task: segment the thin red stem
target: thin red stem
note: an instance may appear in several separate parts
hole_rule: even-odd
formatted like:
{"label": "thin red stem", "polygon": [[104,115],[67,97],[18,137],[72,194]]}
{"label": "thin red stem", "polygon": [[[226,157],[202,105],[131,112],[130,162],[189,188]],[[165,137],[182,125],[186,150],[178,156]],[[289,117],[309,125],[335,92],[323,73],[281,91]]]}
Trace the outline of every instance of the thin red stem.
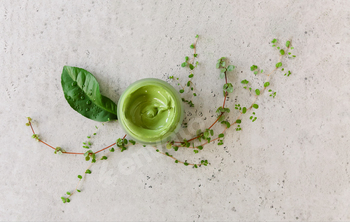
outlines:
{"label": "thin red stem", "polygon": [[109,148],[117,144],[115,143],[114,143],[110,145],[94,153],[96,154]]}
{"label": "thin red stem", "polygon": [[[225,112],[222,112],[215,121],[208,129],[210,129],[217,123],[220,118],[224,113]],[[227,92],[225,92],[225,95],[222,107],[223,109],[225,106],[225,104],[227,96]],[[201,136],[197,136],[195,137],[190,139],[186,142],[189,142],[196,139],[200,137]],[[225,71],[225,82],[227,85],[227,76]],[[180,142],[173,142],[176,143],[182,143]]]}
{"label": "thin red stem", "polygon": [[55,150],[55,148],[54,147],[39,139],[39,143],[40,142]]}
{"label": "thin red stem", "polygon": [[[223,105],[222,107],[224,108],[225,106],[226,98],[228,93],[226,91],[225,94]],[[227,75],[225,71],[225,82],[227,85]]]}
{"label": "thin red stem", "polygon": [[[54,147],[39,139],[39,143],[40,142],[55,150],[55,148]],[[82,155],[85,153],[81,153],[69,152],[63,152],[61,153],[68,154],[75,154]]]}
{"label": "thin red stem", "polygon": [[222,112],[217,119],[215,121],[208,129],[211,129],[218,121],[223,114]]}
{"label": "thin red stem", "polygon": [[85,153],[81,153],[67,152],[62,152],[65,154],[72,154],[83,155]]}
{"label": "thin red stem", "polygon": [[[115,143],[114,143],[110,145],[94,153],[96,154],[109,148],[117,144]],[[126,135],[127,136],[126,133],[122,139],[125,139]]]}
{"label": "thin red stem", "polygon": [[33,133],[34,134],[35,134],[34,130],[30,121],[29,120],[29,124]]}
{"label": "thin red stem", "polygon": [[[94,153],[96,154],[105,150],[111,147],[112,146],[113,146],[117,143],[114,143]],[[43,141],[39,139],[38,141],[55,150],[55,147],[54,147]],[[84,155],[84,153],[68,152],[63,152],[61,153],[68,154],[83,155]],[[30,121],[29,120],[29,124],[33,133],[34,135],[35,133],[35,132]],[[125,139],[126,135],[127,136],[126,133],[122,139]]]}

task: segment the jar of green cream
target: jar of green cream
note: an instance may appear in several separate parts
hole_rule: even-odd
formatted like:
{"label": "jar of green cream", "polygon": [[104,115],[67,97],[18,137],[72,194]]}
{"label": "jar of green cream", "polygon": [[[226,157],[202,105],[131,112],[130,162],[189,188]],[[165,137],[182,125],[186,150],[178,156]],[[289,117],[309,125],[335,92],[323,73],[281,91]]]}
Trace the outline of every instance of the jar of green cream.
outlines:
{"label": "jar of green cream", "polygon": [[183,120],[183,104],[178,92],[169,84],[161,80],[153,78],[149,78],[139,80],[130,85],[123,93],[118,102],[118,119],[123,128],[128,136],[141,143],[148,144],[164,143],[170,140],[179,129]]}

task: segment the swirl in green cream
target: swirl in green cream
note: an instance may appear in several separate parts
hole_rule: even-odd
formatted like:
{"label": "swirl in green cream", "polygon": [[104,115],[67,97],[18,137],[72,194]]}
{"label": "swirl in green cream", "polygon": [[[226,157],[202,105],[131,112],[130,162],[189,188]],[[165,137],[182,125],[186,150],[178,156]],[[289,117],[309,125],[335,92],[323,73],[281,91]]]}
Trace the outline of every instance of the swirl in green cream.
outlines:
{"label": "swirl in green cream", "polygon": [[154,143],[167,140],[178,128],[182,120],[183,110],[181,101],[179,96],[172,86],[163,81],[156,79],[145,79],[136,82],[127,88],[121,97],[118,104],[118,118],[125,130],[127,134],[140,142],[147,143]]}

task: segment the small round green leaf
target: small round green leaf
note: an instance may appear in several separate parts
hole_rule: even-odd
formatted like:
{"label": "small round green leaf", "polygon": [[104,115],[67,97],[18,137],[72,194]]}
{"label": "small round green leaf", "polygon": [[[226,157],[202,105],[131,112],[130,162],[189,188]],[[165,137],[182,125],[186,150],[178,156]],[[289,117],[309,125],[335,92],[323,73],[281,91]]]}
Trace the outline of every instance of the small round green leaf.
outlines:
{"label": "small round green leaf", "polygon": [[255,90],[256,94],[256,95],[260,95],[260,90],[258,89]]}
{"label": "small round green leaf", "polygon": [[286,47],[289,48],[290,44],[290,41],[287,41],[286,43]]}

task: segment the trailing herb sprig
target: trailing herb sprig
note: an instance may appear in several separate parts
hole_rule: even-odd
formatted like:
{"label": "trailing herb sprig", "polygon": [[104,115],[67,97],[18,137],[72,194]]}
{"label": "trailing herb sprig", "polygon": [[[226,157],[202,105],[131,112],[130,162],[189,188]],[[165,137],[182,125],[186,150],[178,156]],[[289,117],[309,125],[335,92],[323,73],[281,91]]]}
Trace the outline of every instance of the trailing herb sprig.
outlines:
{"label": "trailing herb sprig", "polygon": [[[241,80],[244,89],[247,89],[254,94],[254,99],[251,105],[243,106],[240,104],[234,104],[234,111],[238,112],[238,116],[234,122],[230,123],[226,116],[232,111],[226,105],[227,96],[234,91],[233,84],[228,82],[227,73],[234,71],[235,66],[229,65],[225,57],[221,57],[217,62],[216,66],[220,71],[219,78],[225,80],[223,86],[223,96],[224,98],[223,105],[216,109],[217,116],[216,120],[207,128],[202,131],[201,129],[197,130],[196,136],[192,138],[179,141],[171,141],[167,143],[166,148],[170,150],[177,151],[181,148],[191,148],[195,154],[199,153],[203,149],[206,144],[217,141],[217,145],[224,145],[225,131],[235,124],[236,126],[235,131],[242,131],[241,124],[242,120],[241,116],[251,111],[249,118],[254,123],[257,119],[255,111],[260,108],[256,101],[259,96],[263,95],[264,91],[268,89],[269,96],[275,98],[276,92],[271,89],[269,80],[272,74],[279,70],[284,71],[282,58],[286,58],[291,59],[297,57],[288,51],[294,49],[291,45],[291,41],[286,41],[285,48],[279,47],[277,39],[272,39],[273,47],[277,47],[279,54],[279,59],[275,65],[274,69],[269,74],[265,74],[263,70],[256,65],[252,65],[250,68],[254,75],[262,74],[266,76],[266,79],[263,83],[263,88],[252,90],[247,79]],[[83,142],[83,148],[87,150],[82,153],[68,152],[64,149],[60,147],[54,147],[40,139],[39,135],[35,133],[32,124],[32,120],[29,116],[26,125],[31,127],[32,134],[32,138],[41,143],[53,149],[55,154],[68,154],[83,155],[86,161],[92,161],[84,172],[84,176],[80,175],[77,176],[79,180],[76,188],[72,191],[67,191],[65,195],[61,197],[62,203],[69,203],[72,195],[77,192],[81,192],[79,188],[80,183],[87,175],[92,173],[91,168],[92,164],[99,161],[108,160],[108,155],[97,157],[97,154],[108,149],[110,153],[115,152],[115,148],[112,146],[117,146],[121,152],[127,150],[128,146],[137,144],[135,141],[126,139],[126,136],[117,139],[116,142],[106,147],[95,152],[91,150],[92,145],[91,138],[97,133],[87,136],[87,141]],[[185,57],[185,61],[181,66],[189,69],[191,74],[187,75],[189,79],[186,83],[184,88],[180,89],[180,93],[184,93],[187,86],[190,92],[194,90],[194,85],[192,81],[194,77],[193,70],[198,66],[198,61],[194,62],[197,57],[196,48],[198,38],[197,34],[195,42],[189,47],[194,50],[192,59]],[[197,164],[187,162],[187,160],[181,161],[168,152],[161,152],[158,148],[154,147],[157,152],[173,159],[176,163],[180,163],[186,166],[192,166],[197,169],[200,166],[206,166],[209,164],[208,160],[202,160]],[[224,126],[224,130],[218,134],[212,129],[217,122]],[[183,98],[183,102],[188,103],[191,107],[195,106],[192,102]],[[288,77],[292,74],[290,70],[283,74]],[[172,75],[169,79],[175,79]],[[196,93],[192,93],[193,96],[197,96]],[[195,146],[195,142],[200,143]],[[112,119],[107,118],[109,122]]]}

